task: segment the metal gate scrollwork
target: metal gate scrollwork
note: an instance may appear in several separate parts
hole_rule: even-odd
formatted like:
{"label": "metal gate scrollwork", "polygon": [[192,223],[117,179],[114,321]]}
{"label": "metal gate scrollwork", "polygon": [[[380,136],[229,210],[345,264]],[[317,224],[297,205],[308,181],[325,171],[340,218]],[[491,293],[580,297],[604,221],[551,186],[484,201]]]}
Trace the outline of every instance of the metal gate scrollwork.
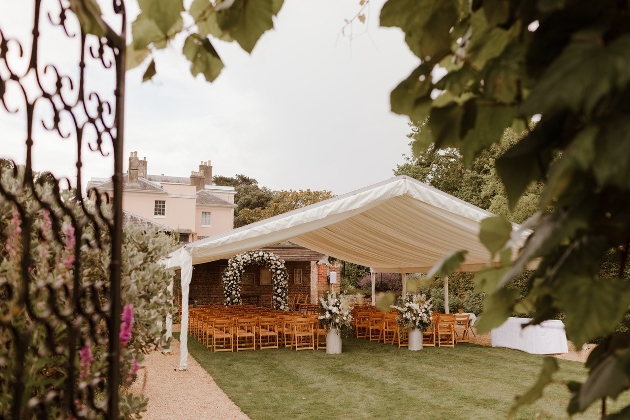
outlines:
{"label": "metal gate scrollwork", "polygon": [[[111,19],[119,30],[107,26],[107,36],[101,38],[83,33],[68,0],[33,0],[32,31],[21,39],[0,25],[0,114],[8,118],[18,116],[24,128],[24,138],[7,138],[0,126],[0,158],[3,144],[25,141],[23,164],[6,159],[0,160],[0,419],[44,419],[118,418],[121,308],[120,295],[122,228],[122,181],[126,20],[123,0],[112,1]],[[33,170],[33,148],[53,137],[63,139],[64,153],[76,154],[76,185],[71,189],[69,180]],[[82,190],[82,169],[86,152],[113,161],[114,195],[110,198]],[[63,37],[64,43],[50,48],[44,43],[50,37]],[[76,56],[79,60],[68,68],[68,59]]]}

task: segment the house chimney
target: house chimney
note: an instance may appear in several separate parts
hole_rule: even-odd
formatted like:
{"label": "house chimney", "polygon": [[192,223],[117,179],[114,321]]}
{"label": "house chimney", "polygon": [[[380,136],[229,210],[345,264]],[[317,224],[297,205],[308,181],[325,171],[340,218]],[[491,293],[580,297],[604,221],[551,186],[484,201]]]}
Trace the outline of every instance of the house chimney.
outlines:
{"label": "house chimney", "polygon": [[130,184],[138,184],[138,176],[139,160],[137,157],[137,152],[131,152],[131,155],[129,159],[128,178],[127,182]]}
{"label": "house chimney", "polygon": [[143,159],[144,160],[139,160],[138,175],[138,176],[143,178],[147,178],[148,173],[147,170],[147,161],[145,156]]}
{"label": "house chimney", "polygon": [[199,166],[199,172],[203,172],[203,175],[205,179],[205,185],[212,185],[212,170],[211,161],[209,160],[207,161],[202,161],[200,165]]}
{"label": "house chimney", "polygon": [[205,179],[203,171],[199,172],[191,171],[190,180],[190,184],[195,186],[197,191],[203,190],[205,186]]}

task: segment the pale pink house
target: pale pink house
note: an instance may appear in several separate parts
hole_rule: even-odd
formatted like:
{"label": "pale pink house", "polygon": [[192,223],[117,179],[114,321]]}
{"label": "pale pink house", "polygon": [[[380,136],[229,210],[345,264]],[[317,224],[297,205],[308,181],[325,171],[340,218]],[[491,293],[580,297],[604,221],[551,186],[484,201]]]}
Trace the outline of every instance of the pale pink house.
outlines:
{"label": "pale pink house", "polygon": [[[233,229],[234,211],[236,207],[234,203],[235,189],[232,187],[212,185],[212,167],[210,161],[201,162],[198,171],[192,171],[190,177],[182,177],[148,174],[146,157],[141,160],[137,157],[137,152],[132,152],[129,161],[128,171],[124,176],[123,209],[125,213],[125,220],[132,223],[153,224],[161,229],[179,232],[181,242],[190,242]],[[113,193],[113,185],[111,179],[102,179],[92,178],[88,184],[88,189],[95,187],[102,192]]]}

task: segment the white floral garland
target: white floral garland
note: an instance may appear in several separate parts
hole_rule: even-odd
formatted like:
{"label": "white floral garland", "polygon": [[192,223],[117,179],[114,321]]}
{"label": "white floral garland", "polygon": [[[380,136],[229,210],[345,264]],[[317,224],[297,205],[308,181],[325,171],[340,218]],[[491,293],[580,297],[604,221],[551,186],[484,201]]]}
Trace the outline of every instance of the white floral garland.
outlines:
{"label": "white floral garland", "polygon": [[228,267],[223,273],[224,289],[225,301],[226,305],[238,305],[242,303],[241,296],[241,287],[240,283],[245,267],[252,265],[256,265],[269,268],[272,274],[273,300],[274,309],[278,310],[289,311],[288,296],[288,280],[289,276],[283,261],[275,255],[266,251],[256,250],[237,255],[231,258],[228,262]]}

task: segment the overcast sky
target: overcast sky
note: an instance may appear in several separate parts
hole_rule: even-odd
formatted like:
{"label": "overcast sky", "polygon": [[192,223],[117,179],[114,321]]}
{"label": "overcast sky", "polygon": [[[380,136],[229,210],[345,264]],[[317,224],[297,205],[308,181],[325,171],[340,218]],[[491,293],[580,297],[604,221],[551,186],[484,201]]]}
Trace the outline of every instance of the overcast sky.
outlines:
{"label": "overcast sky", "polygon": [[[384,1],[372,0],[366,25],[357,22],[342,35],[344,19],[353,17],[359,9],[359,0],[286,0],[275,22],[275,29],[264,34],[250,56],[235,43],[213,42],[226,66],[213,84],[190,75],[188,62],[181,54],[181,39],[156,57],[158,75],[149,83],[140,83],[144,67],[128,72],[125,125],[125,171],[130,151],[137,151],[139,156],[148,158],[148,173],[187,176],[204,160],[211,160],[215,174],[230,176],[241,174],[256,178],[260,185],[275,189],[325,189],[341,194],[390,178],[396,165],[403,162],[402,154],[409,152],[407,118],[390,113],[389,96],[392,89],[419,64],[407,48],[401,30],[378,27],[378,16]],[[74,178],[75,153],[72,141],[51,140],[38,128],[35,138],[34,164],[37,170],[51,169],[56,175]],[[0,106],[0,156],[24,162],[24,119],[21,113],[11,116]],[[9,36],[31,26],[30,1],[0,0],[0,29]],[[113,172],[111,159],[99,158],[93,153],[85,152],[84,177],[108,177]],[[71,63],[74,54],[61,51],[51,34],[45,54],[64,54],[64,59]],[[19,95],[13,90],[14,106],[19,108]],[[130,14],[136,13],[130,4]]]}

